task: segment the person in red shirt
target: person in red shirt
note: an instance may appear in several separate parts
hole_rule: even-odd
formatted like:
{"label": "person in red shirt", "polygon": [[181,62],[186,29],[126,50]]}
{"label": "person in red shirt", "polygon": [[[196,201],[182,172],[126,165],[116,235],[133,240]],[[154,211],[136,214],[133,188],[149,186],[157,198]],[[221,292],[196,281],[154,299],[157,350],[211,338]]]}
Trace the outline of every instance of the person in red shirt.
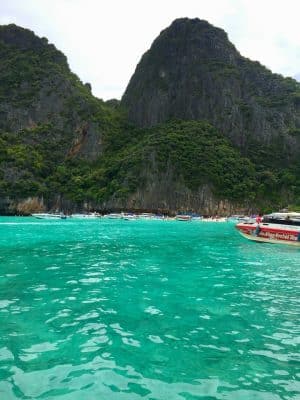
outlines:
{"label": "person in red shirt", "polygon": [[262,219],[262,218],[259,213],[256,217],[256,222],[257,224],[261,223]]}

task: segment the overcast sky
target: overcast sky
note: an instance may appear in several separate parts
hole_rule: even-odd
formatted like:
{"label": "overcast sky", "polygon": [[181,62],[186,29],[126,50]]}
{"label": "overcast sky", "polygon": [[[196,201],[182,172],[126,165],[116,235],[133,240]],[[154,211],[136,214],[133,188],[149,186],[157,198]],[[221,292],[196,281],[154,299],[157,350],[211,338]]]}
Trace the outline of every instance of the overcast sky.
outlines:
{"label": "overcast sky", "polygon": [[163,29],[170,25],[174,19],[184,17],[204,19],[227,32],[230,40],[243,56],[260,62],[274,72],[300,79],[300,32],[299,27],[300,1],[296,0],[277,1],[273,0],[0,0],[0,24],[14,23],[32,30],[39,36],[45,37],[67,56],[70,67],[84,83],[90,82],[94,95],[105,100],[112,98],[121,98],[140,58]]}

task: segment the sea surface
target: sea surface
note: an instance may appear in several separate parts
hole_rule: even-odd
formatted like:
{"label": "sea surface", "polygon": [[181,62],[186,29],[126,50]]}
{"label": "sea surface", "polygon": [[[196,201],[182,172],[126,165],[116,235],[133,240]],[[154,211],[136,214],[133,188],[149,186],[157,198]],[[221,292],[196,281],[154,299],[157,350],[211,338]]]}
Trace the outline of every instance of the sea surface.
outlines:
{"label": "sea surface", "polygon": [[68,400],[211,400],[215,399],[238,400],[259,400],[300,399],[300,250],[286,245],[261,244],[248,241],[238,234],[231,223],[159,221],[89,220],[39,220],[29,217],[0,217],[0,400],[29,399]]}

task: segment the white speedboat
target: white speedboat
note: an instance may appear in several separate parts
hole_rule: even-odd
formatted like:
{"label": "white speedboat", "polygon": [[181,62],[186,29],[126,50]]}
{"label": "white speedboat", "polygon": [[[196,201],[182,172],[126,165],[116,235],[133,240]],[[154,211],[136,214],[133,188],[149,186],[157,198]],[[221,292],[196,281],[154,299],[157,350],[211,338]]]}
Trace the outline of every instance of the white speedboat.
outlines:
{"label": "white speedboat", "polygon": [[203,217],[201,216],[192,216],[192,221],[197,221],[198,222],[203,220]]}
{"label": "white speedboat", "polygon": [[231,222],[236,224],[242,222],[253,222],[253,218],[252,218],[248,216],[240,215],[232,215],[227,218],[228,223],[229,222]]}
{"label": "white speedboat", "polygon": [[111,213],[104,215],[104,218],[113,219],[123,219],[123,215],[125,214],[122,213]]}
{"label": "white speedboat", "polygon": [[56,219],[66,219],[66,215],[62,213],[33,213],[32,216],[39,219],[46,219],[51,220]]}
{"label": "white speedboat", "polygon": [[192,218],[191,215],[179,214],[175,216],[175,219],[178,221],[191,221]]}
{"label": "white speedboat", "polygon": [[102,216],[98,213],[94,212],[95,213],[76,213],[71,215],[72,218],[81,219],[93,219],[101,217]]}
{"label": "white speedboat", "polygon": [[154,214],[150,213],[140,213],[142,214],[138,214],[137,217],[138,219],[149,220],[153,219],[154,218]]}
{"label": "white speedboat", "polygon": [[300,247],[300,213],[292,212],[286,213],[274,213],[264,216],[261,223],[253,222],[242,222],[237,224],[236,227],[243,237],[256,242],[276,243],[293,245]]}
{"label": "white speedboat", "polygon": [[136,220],[137,218],[138,217],[134,214],[130,213],[124,213],[123,215],[123,219],[126,220]]}

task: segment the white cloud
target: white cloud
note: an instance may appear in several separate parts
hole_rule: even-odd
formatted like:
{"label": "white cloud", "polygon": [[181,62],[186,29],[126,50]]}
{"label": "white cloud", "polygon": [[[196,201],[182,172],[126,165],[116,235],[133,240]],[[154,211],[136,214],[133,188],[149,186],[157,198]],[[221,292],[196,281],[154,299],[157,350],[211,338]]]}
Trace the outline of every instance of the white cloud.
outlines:
{"label": "white cloud", "polygon": [[1,24],[12,22],[35,31],[40,36],[44,36],[67,56],[72,70],[84,81],[92,83],[93,93],[99,97],[106,99],[114,97],[120,98],[141,57],[161,31],[167,27],[176,18],[185,17],[205,19],[216,26],[223,28],[242,55],[261,62],[273,71],[288,76],[295,76],[300,71],[300,43],[298,29],[298,18],[300,7],[297,0],[287,0],[283,3],[265,0],[188,0],[184,1],[180,0],[109,0],[1,0],[2,11]]}

